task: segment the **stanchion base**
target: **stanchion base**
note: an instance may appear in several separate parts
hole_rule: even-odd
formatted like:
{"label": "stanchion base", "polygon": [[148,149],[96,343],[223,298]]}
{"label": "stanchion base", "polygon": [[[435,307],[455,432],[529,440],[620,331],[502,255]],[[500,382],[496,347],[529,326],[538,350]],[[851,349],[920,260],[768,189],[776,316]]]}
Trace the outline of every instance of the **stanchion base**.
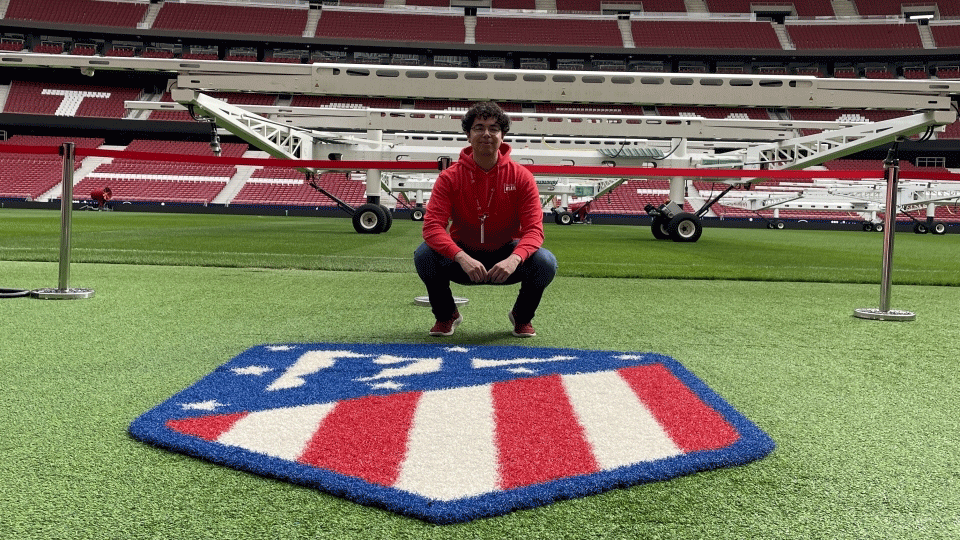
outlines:
{"label": "stanchion base", "polygon": [[[419,306],[430,307],[429,296],[419,296],[415,298],[414,303]],[[458,306],[466,305],[469,301],[467,298],[460,297],[454,297],[455,304]]]}
{"label": "stanchion base", "polygon": [[63,289],[55,288],[34,289],[31,294],[34,298],[43,299],[84,299],[93,297],[95,293],[94,289],[74,288]]}
{"label": "stanchion base", "polygon": [[916,316],[913,312],[900,310],[881,311],[880,309],[872,308],[863,308],[855,310],[854,315],[856,317],[866,319],[881,320],[904,321],[911,321],[915,320]]}

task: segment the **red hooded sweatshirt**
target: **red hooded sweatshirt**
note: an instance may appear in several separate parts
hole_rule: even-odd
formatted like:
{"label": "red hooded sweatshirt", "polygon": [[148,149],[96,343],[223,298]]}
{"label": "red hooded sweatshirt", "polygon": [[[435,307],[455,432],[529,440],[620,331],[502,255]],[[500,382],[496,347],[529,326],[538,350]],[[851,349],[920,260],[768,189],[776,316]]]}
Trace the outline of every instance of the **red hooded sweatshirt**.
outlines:
{"label": "red hooded sweatshirt", "polygon": [[[441,173],[434,185],[424,218],[423,235],[427,245],[445,257],[452,259],[462,248],[481,251],[493,251],[516,239],[520,240],[513,252],[525,260],[543,244],[543,214],[537,186],[533,174],[510,159],[511,146],[503,142],[500,147],[497,164],[489,171],[484,171],[474,161],[472,147],[466,147],[460,152],[459,160]],[[480,227],[482,215],[487,216]]]}

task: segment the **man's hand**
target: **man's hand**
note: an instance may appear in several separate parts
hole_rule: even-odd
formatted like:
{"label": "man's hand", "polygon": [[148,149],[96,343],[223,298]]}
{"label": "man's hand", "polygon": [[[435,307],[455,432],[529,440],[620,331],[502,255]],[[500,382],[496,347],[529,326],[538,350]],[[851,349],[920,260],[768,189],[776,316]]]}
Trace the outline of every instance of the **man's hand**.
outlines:
{"label": "man's hand", "polygon": [[488,276],[487,270],[482,263],[471,257],[464,251],[460,251],[454,256],[454,261],[458,263],[472,282],[477,283],[487,282]]}
{"label": "man's hand", "polygon": [[520,256],[516,254],[511,254],[505,259],[493,266],[487,273],[487,279],[490,283],[499,284],[503,283],[516,271],[522,260]]}

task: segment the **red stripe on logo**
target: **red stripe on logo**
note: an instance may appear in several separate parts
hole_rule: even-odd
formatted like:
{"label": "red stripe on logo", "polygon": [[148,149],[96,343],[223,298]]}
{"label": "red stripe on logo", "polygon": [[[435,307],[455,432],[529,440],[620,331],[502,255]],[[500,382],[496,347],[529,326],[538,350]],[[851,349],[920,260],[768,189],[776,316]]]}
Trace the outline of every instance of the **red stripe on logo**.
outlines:
{"label": "red stripe on logo", "polygon": [[492,390],[496,428],[495,435],[499,453],[500,475],[500,488],[508,489],[553,480],[558,478],[596,472],[598,467],[562,386],[560,375],[495,383]]}
{"label": "red stripe on logo", "polygon": [[372,483],[390,486],[395,482],[402,461],[405,454],[408,435],[417,403],[421,394],[417,391],[383,396],[370,396],[339,402],[321,423],[298,461],[302,463],[357,477]]}
{"label": "red stripe on logo", "polygon": [[683,383],[678,379],[662,364],[623,368],[619,372],[649,409],[677,446],[685,452],[719,449],[729,445],[738,440],[740,434],[716,411],[707,405]]}
{"label": "red stripe on logo", "polygon": [[180,419],[171,419],[166,422],[166,426],[171,429],[180,433],[198,437],[210,441],[214,441],[222,434],[232,428],[235,423],[246,416],[247,412],[222,415],[212,415]]}

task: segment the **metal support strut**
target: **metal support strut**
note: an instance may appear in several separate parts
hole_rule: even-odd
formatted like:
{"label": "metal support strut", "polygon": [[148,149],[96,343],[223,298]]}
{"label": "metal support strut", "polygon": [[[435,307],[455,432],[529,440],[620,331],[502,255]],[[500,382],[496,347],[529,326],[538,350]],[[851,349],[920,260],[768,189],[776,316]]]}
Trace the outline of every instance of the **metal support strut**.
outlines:
{"label": "metal support strut", "polygon": [[895,142],[889,151],[884,163],[887,186],[886,194],[884,224],[884,238],[881,281],[880,309],[863,308],[855,310],[854,316],[867,319],[882,320],[911,321],[915,319],[915,314],[909,311],[895,310],[890,310],[890,295],[892,272],[893,249],[897,210],[897,185],[899,177],[899,161],[896,154],[899,143]]}

